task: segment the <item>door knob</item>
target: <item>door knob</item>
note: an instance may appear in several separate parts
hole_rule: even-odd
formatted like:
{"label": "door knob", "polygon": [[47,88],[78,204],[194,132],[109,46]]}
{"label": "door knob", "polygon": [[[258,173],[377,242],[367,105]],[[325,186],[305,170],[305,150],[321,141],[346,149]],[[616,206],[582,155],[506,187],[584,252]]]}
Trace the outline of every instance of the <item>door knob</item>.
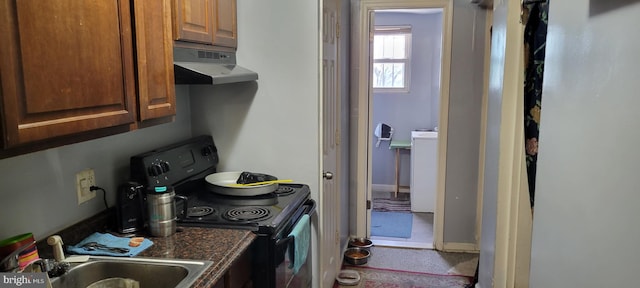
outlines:
{"label": "door knob", "polygon": [[323,178],[328,179],[326,180],[331,180],[333,177],[333,173],[331,172],[323,172]]}

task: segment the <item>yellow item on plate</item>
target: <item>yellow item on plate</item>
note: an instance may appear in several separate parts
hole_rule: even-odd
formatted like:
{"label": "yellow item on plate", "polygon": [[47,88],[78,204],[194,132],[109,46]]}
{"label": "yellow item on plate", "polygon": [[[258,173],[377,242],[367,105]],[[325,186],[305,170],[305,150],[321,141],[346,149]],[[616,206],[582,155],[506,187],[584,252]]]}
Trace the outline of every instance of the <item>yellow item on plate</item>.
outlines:
{"label": "yellow item on plate", "polygon": [[279,180],[274,180],[258,182],[244,184],[240,184],[234,183],[236,184],[231,184],[230,186],[240,187],[253,186],[265,185],[279,183],[286,183],[294,181],[291,179],[281,179]]}

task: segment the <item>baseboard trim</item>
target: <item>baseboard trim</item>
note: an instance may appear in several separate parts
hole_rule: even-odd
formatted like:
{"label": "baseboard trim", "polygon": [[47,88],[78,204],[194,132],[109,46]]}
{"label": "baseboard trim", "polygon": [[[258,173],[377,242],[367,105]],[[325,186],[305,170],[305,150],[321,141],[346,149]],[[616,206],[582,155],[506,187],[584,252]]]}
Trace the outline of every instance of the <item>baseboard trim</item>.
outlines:
{"label": "baseboard trim", "polygon": [[421,249],[428,249],[433,250],[433,244],[431,243],[414,242],[406,241],[396,241],[384,239],[379,239],[375,236],[371,236],[371,240],[374,246],[387,247],[398,248]]}
{"label": "baseboard trim", "polygon": [[449,242],[445,242],[443,245],[443,251],[448,252],[462,252],[475,253],[479,253],[479,249],[478,249],[477,245],[476,245],[472,243],[463,243]]}
{"label": "baseboard trim", "polygon": [[372,192],[390,192],[394,190],[395,188],[395,186],[393,185],[381,184],[372,184]]}

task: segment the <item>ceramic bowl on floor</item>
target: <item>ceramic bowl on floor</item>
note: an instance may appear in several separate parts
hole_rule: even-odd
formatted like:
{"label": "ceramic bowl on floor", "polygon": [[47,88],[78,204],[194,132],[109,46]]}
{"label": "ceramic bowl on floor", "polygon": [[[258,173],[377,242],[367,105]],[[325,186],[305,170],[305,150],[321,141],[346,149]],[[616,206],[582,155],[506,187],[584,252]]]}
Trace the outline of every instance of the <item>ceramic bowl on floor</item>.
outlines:
{"label": "ceramic bowl on floor", "polygon": [[371,252],[370,249],[373,245],[371,240],[366,238],[354,238],[349,241],[348,246],[349,248],[354,247],[358,247],[368,251]]}
{"label": "ceramic bowl on floor", "polygon": [[370,251],[366,250],[363,248],[356,247],[352,247],[347,249],[344,254],[344,258],[347,263],[354,265],[362,265],[367,263],[370,257]]}
{"label": "ceramic bowl on floor", "polygon": [[341,270],[336,278],[336,280],[340,285],[353,286],[359,284],[361,278],[359,273],[357,271],[353,270]]}

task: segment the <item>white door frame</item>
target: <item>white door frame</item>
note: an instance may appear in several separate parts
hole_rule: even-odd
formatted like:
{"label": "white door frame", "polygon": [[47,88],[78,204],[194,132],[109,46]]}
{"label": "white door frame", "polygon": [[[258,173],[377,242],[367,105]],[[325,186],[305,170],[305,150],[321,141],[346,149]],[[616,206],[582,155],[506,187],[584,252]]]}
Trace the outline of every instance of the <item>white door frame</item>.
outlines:
{"label": "white door frame", "polygon": [[[524,27],[521,20],[521,2],[500,0],[494,2],[493,19],[493,29],[491,53],[491,70],[489,84],[489,101],[500,101],[500,120],[499,127],[489,127],[499,143],[499,149],[497,169],[497,189],[495,199],[490,198],[486,200],[496,202],[497,210],[486,212],[487,219],[495,220],[495,238],[492,243],[481,243],[484,248],[480,254],[486,254],[490,260],[480,264],[480,283],[475,287],[486,287],[528,287],[532,224],[532,219],[526,175],[526,167],[524,156],[524,113],[523,109],[524,79]],[[493,267],[487,267],[492,260]],[[490,137],[485,131],[483,136]]]}
{"label": "white door frame", "polygon": [[476,250],[480,251],[480,245],[482,221],[483,197],[484,193],[485,161],[487,124],[488,110],[489,77],[491,58],[491,31],[493,23],[493,10],[487,10],[487,20],[484,28],[486,34],[484,46],[485,47],[484,66],[483,90],[481,114],[480,137],[479,157],[478,166],[478,189],[476,213],[476,229],[475,234],[476,246]]}
{"label": "white door frame", "polygon": [[528,287],[531,249],[532,218],[527,180],[524,145],[524,102],[524,25],[521,20],[522,6],[519,2],[509,2],[499,1],[498,6],[507,5],[506,28],[504,32],[499,32],[505,41],[505,47],[498,57],[504,57],[504,72],[502,81],[502,102],[500,134],[500,147],[497,197],[495,257],[493,280],[496,287]]}
{"label": "white door frame", "polygon": [[355,191],[354,217],[355,221],[352,225],[355,229],[351,232],[358,236],[370,236],[370,212],[367,208],[367,200],[371,199],[372,172],[371,137],[373,129],[372,124],[372,95],[370,89],[370,78],[369,23],[371,13],[376,10],[391,9],[439,8],[443,9],[443,25],[440,103],[438,149],[438,164],[436,202],[434,222],[434,245],[436,249],[443,250],[444,218],[444,201],[449,98],[452,33],[453,15],[453,0],[361,0],[352,2],[352,66],[352,72],[351,115],[351,170],[352,180],[350,184],[351,191]]}

